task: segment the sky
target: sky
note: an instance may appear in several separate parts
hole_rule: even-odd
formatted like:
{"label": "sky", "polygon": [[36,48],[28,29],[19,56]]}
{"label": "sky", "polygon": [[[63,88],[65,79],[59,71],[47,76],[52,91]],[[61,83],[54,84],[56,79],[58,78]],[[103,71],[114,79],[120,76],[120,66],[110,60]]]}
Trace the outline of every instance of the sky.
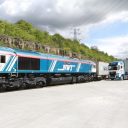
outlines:
{"label": "sky", "polygon": [[34,25],[43,30],[45,30],[52,34],[57,33],[61,34],[62,35],[67,38],[73,38],[73,30],[76,29],[78,30],[78,38],[80,42],[90,47],[93,46],[97,46],[99,50],[106,52],[110,55],[112,55],[119,58],[128,58],[128,4],[128,0],[0,0],[0,19],[2,20],[6,20],[10,22],[16,22],[21,19],[23,19],[27,21],[32,23]]}

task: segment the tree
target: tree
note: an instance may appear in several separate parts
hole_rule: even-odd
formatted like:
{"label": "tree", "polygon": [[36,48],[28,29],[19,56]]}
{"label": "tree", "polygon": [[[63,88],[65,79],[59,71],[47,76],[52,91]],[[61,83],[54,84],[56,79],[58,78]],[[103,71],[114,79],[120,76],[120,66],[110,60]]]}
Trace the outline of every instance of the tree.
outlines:
{"label": "tree", "polygon": [[20,21],[16,22],[16,25],[22,29],[28,32],[31,32],[33,28],[32,24],[29,23],[23,20],[18,20]]}
{"label": "tree", "polygon": [[96,46],[91,46],[91,49],[94,50],[99,51],[98,47]]}

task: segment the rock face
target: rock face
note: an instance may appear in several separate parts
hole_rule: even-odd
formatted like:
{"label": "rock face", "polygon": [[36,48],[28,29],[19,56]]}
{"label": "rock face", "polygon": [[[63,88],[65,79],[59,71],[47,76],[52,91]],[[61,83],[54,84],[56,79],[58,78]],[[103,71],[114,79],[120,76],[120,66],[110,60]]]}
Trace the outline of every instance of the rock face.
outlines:
{"label": "rock face", "polygon": [[15,38],[8,36],[4,35],[0,35],[0,41],[4,42],[7,46],[11,47],[15,47],[18,48],[23,49],[27,48],[33,50],[41,50],[42,48],[41,44],[36,42],[26,41],[25,41],[20,38]]}
{"label": "rock face", "polygon": [[15,38],[5,35],[0,35],[0,41],[4,43],[5,43],[5,45],[9,47],[13,47],[21,49],[27,49],[39,51],[42,51],[46,53],[52,53],[57,55],[68,56],[73,58],[77,58],[81,59],[81,55],[75,53],[69,52],[71,51],[66,51],[62,49],[52,47],[45,45],[40,44],[42,43],[29,41],[24,41],[23,39],[19,38]]}

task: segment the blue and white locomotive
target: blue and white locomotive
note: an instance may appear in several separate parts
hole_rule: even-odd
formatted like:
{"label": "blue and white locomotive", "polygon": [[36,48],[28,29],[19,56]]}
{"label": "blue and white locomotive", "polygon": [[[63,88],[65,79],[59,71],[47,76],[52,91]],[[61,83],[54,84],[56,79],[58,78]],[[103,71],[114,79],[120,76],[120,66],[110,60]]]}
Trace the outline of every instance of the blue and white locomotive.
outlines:
{"label": "blue and white locomotive", "polygon": [[61,56],[49,54],[44,54],[39,52],[16,49],[15,49],[4,47],[0,47],[0,87],[1,89],[14,88],[28,88],[32,86],[36,87],[40,86],[44,86],[54,84],[60,84],[71,83],[82,82],[90,80],[93,80],[96,74],[96,64],[90,60],[86,60],[72,59],[68,57]]}

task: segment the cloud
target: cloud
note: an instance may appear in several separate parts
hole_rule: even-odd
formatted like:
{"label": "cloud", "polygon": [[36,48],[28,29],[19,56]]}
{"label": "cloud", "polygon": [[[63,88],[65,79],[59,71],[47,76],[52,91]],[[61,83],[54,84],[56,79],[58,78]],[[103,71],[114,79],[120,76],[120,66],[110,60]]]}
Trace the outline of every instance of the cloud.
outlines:
{"label": "cloud", "polygon": [[102,21],[106,18],[106,16],[110,14],[115,13],[122,11],[126,11],[128,10],[127,5],[128,5],[128,1],[126,0],[107,0],[109,1],[103,0],[80,0],[82,1],[76,0],[66,0],[21,0],[6,0],[2,5],[0,8],[0,16],[2,13],[2,18],[7,19],[12,21],[16,21],[20,19],[25,19],[31,22],[36,25],[41,26],[46,26],[51,27],[54,29],[62,29],[66,27],[73,26],[80,26],[84,25],[93,24]]}
{"label": "cloud", "polygon": [[[128,35],[124,35],[126,36],[114,37],[110,38],[96,39],[94,40],[98,43],[95,44],[98,46],[99,50],[109,53],[109,55],[112,55],[118,58],[127,58],[128,56],[128,49],[127,51],[128,47]],[[94,44],[93,44],[91,45],[96,45]]]}
{"label": "cloud", "polygon": [[108,23],[106,24],[111,23],[113,23],[117,21],[128,22],[128,11],[125,10],[114,14],[111,14],[111,13],[107,15],[105,19],[101,22],[100,23],[99,25],[105,24]]}
{"label": "cloud", "polygon": [[0,6],[4,1],[5,0],[0,0]]}

